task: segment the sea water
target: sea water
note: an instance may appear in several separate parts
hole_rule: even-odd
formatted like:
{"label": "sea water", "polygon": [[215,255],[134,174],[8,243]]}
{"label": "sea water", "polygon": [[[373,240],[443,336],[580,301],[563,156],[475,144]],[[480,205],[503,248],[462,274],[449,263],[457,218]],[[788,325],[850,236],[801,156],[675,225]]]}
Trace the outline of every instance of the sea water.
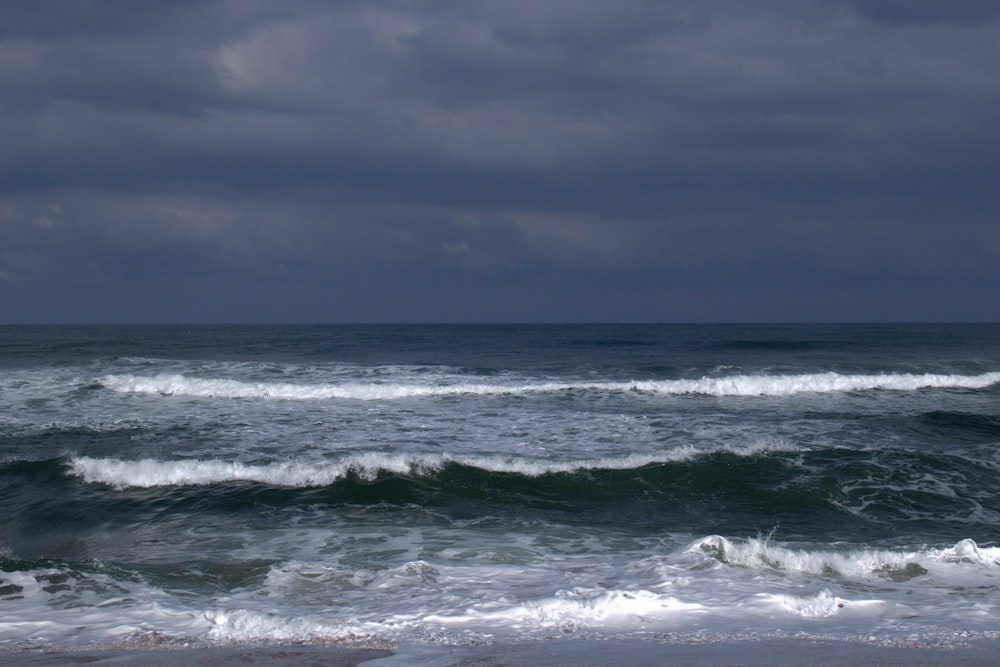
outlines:
{"label": "sea water", "polygon": [[786,637],[942,644],[1000,637],[1000,325],[142,326],[0,327],[0,648],[45,648],[329,642],[407,649],[574,639],[670,641]]}

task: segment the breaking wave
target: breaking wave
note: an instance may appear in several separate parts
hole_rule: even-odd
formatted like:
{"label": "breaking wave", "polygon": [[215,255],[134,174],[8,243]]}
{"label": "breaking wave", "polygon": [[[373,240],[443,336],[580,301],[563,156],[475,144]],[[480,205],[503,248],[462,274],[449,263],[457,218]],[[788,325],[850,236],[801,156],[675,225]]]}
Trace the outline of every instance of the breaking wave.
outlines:
{"label": "breaking wave", "polygon": [[446,454],[394,454],[368,453],[351,456],[339,461],[318,463],[291,461],[259,465],[213,460],[185,460],[165,461],[152,459],[126,460],[111,458],[73,457],[69,461],[69,472],[89,483],[106,484],[119,489],[206,485],[233,482],[249,482],[296,488],[328,486],[349,477],[372,481],[384,475],[432,476],[451,464],[498,474],[514,474],[530,478],[546,475],[604,470],[609,471],[633,470],[653,465],[688,461],[696,457],[722,452],[739,456],[753,456],[774,451],[798,451],[785,443],[764,441],[740,447],[727,446],[712,450],[682,447],[659,453],[565,461],[497,456],[458,456]]}
{"label": "breaking wave", "polygon": [[103,376],[99,385],[115,392],[221,398],[304,400],[350,399],[357,400],[389,400],[407,398],[464,395],[517,395],[571,391],[628,392],[669,395],[744,396],[785,396],[803,393],[824,393],[881,390],[912,391],[923,389],[984,389],[1000,382],[1000,372],[990,372],[977,375],[935,374],[843,374],[830,372],[792,375],[739,375],[715,378],[617,382],[541,382],[517,384],[456,382],[447,384],[385,383],[345,383],[309,384],[250,382],[232,379],[213,379],[189,377],[181,374],[160,374],[153,376],[119,374]]}
{"label": "breaking wave", "polygon": [[797,574],[831,576],[849,579],[860,579],[875,576],[899,582],[925,575],[937,566],[943,564],[972,565],[991,568],[1000,567],[1000,547],[980,547],[973,539],[965,539],[948,548],[930,548],[918,551],[901,551],[888,549],[851,547],[841,551],[833,550],[797,549],[779,545],[767,538],[751,538],[741,541],[713,535],[695,541],[688,549],[692,552],[701,552],[725,565],[756,570],[766,570]]}

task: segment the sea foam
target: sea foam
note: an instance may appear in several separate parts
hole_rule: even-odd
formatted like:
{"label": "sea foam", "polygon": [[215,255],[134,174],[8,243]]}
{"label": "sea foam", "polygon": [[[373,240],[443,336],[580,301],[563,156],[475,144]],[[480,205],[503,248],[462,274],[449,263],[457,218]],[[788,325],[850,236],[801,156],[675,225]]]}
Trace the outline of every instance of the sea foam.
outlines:
{"label": "sea foam", "polygon": [[591,590],[582,588],[559,591],[552,597],[529,601],[496,610],[470,610],[452,615],[430,615],[425,621],[449,625],[472,622],[508,625],[537,629],[559,627],[566,633],[577,627],[620,625],[634,624],[638,620],[673,618],[684,616],[695,616],[707,609],[701,604],[685,602],[674,597],[655,593],[645,590]]}
{"label": "sea foam", "polygon": [[225,644],[266,641],[271,642],[308,642],[320,640],[345,642],[362,640],[368,638],[354,629],[348,624],[333,623],[326,619],[308,616],[289,617],[247,609],[220,609],[207,610],[204,615],[210,626],[207,635],[209,639]]}

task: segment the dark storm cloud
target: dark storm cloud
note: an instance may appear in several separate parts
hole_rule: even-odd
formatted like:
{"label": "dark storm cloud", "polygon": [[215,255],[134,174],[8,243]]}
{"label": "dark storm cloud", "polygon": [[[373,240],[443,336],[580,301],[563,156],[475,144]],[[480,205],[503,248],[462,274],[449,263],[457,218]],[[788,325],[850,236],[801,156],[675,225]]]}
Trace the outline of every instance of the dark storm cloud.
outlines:
{"label": "dark storm cloud", "polygon": [[[993,4],[877,1],[655,2],[232,2],[8,2],[0,10],[0,275],[7,321],[39,319],[299,319],[997,319],[1000,241],[996,220],[1000,138],[994,124],[1000,93],[999,11]],[[80,295],[112,294],[117,305],[82,307]]]}
{"label": "dark storm cloud", "polygon": [[[865,17],[872,18],[882,21],[902,23],[953,23],[993,21],[1000,17],[1000,9],[995,2],[988,0],[966,0],[950,5],[932,0],[849,0],[845,3],[854,11]],[[844,0],[834,0],[833,5]]]}

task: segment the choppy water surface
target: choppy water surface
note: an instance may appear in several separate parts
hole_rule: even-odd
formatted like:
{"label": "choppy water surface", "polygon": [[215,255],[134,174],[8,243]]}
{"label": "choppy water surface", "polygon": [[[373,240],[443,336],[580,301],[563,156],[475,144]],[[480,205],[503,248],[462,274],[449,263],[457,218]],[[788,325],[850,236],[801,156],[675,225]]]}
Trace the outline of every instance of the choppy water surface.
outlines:
{"label": "choppy water surface", "polygon": [[999,325],[187,327],[0,327],[0,642],[8,648],[98,645],[124,641],[197,643],[339,641],[376,645],[447,645],[560,637],[665,639],[784,636],[939,641],[995,637],[1000,603],[1000,338]]}

